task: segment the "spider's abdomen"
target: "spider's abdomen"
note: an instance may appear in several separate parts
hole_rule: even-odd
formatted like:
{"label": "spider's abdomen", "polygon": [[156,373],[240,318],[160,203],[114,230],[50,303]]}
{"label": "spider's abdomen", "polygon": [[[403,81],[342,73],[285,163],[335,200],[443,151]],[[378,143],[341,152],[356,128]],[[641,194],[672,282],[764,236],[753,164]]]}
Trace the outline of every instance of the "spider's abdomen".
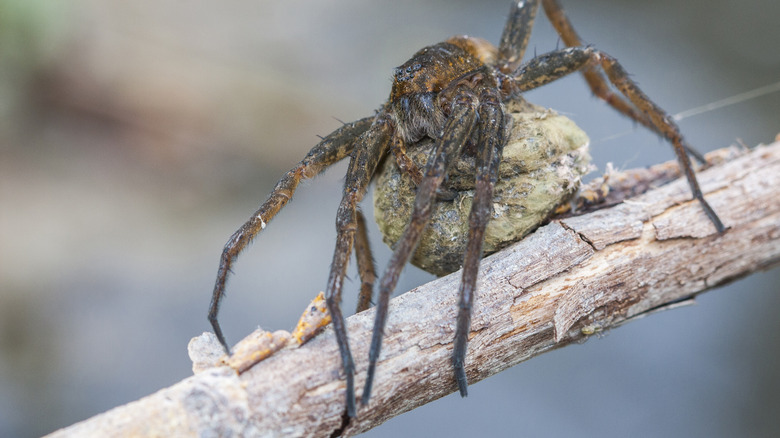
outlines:
{"label": "spider's abdomen", "polygon": [[486,63],[492,62],[495,57],[495,48],[484,40],[470,37],[454,37],[444,42],[424,48],[413,55],[411,59],[395,69],[394,80],[390,97],[391,113],[401,137],[408,142],[414,142],[425,136],[436,138],[447,117],[447,109],[439,100],[439,94],[452,88],[458,81],[473,72],[487,71]]}

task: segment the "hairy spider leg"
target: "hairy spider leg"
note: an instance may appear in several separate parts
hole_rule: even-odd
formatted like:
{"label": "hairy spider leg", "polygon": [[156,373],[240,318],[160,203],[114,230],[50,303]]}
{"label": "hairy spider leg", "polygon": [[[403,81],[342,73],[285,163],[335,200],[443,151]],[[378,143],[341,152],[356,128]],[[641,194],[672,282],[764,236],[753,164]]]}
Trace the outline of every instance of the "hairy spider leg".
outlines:
{"label": "hairy spider leg", "polygon": [[616,59],[607,54],[592,47],[571,47],[544,54],[530,60],[519,69],[515,78],[519,90],[524,91],[539,87],[593,64],[601,66],[612,84],[651,120],[656,131],[661,133],[672,145],[693,194],[719,233],[725,232],[726,227],[704,198],[687,154],[686,144],[677,125],[667,113],[643,93]]}
{"label": "hairy spider leg", "polygon": [[476,160],[476,175],[473,202],[469,217],[469,228],[467,246],[465,250],[459,294],[459,302],[452,360],[456,379],[461,396],[466,397],[468,383],[464,365],[471,320],[471,316],[484,240],[485,230],[492,213],[493,189],[498,178],[498,170],[505,141],[505,116],[497,90],[488,88],[480,94],[478,146]]}
{"label": "hairy spider leg", "polygon": [[[476,175],[474,199],[469,217],[469,233],[464,258],[462,276],[459,293],[459,302],[452,360],[455,377],[461,397],[468,396],[468,381],[465,369],[465,359],[471,322],[471,317],[484,239],[484,233],[490,217],[492,197],[505,140],[504,135],[504,114],[496,100],[498,96],[484,93],[480,100],[486,104],[480,108],[480,146],[476,159]],[[526,50],[538,8],[538,1],[516,1],[512,6],[498,46],[498,57],[496,64],[503,73],[512,74],[519,68]]]}
{"label": "hairy spider leg", "polygon": [[725,232],[725,227],[715,212],[704,198],[688,157],[686,143],[673,119],[647,97],[632,80],[615,58],[592,47],[571,47],[541,55],[530,60],[518,70],[515,80],[519,91],[524,91],[541,86],[589,66],[598,65],[603,69],[612,84],[638,108],[642,111],[655,127],[654,131],[661,133],[673,146],[682,170],[685,174],[694,197],[698,201],[718,232]]}
{"label": "hairy spider leg", "polygon": [[414,251],[431,216],[436,197],[437,189],[441,186],[449,167],[470,137],[477,120],[477,108],[478,100],[471,89],[462,86],[455,91],[455,97],[452,101],[450,115],[445,124],[442,135],[437,141],[436,146],[425,167],[424,176],[419,186],[409,224],[396,244],[393,254],[380,281],[375,320],[370,348],[367,375],[362,395],[362,404],[367,405],[369,401],[377,362],[387,316],[390,295],[397,283],[400,274]]}
{"label": "hairy spider leg", "polygon": [[367,309],[371,306],[372,302],[373,287],[376,277],[374,264],[367,232],[366,220],[360,209],[356,209],[357,221],[357,228],[354,245],[355,249],[356,260],[359,276],[361,280],[361,288],[359,293],[356,311],[358,313]]}
{"label": "hairy spider leg", "polygon": [[[642,112],[642,108],[638,108],[618,95],[612,92],[606,80],[599,70],[593,65],[587,65],[580,70],[593,94],[607,103],[621,113],[660,135],[668,138],[663,129],[659,129],[650,116]],[[559,3],[555,0],[542,0],[544,10],[549,20],[567,47],[581,47],[585,46]],[[685,150],[700,163],[706,164],[706,160],[702,154],[684,142]]]}
{"label": "hairy spider leg", "polygon": [[690,147],[682,136],[679,128],[671,116],[649,99],[629,77],[627,73],[616,59],[602,52],[597,52],[594,56],[600,59],[601,65],[611,82],[625,95],[649,116],[651,121],[662,135],[673,144],[680,165],[685,174],[694,197],[699,203],[719,233],[724,233],[726,228],[714,210],[704,198],[687,152],[691,151]]}
{"label": "hairy spider leg", "polygon": [[498,46],[498,60],[497,64],[502,72],[506,74],[512,74],[521,65],[524,54],[526,50],[533,26],[538,6],[538,1],[524,1],[520,0],[513,3]]}
{"label": "hairy spider leg", "polygon": [[356,413],[354,382],[355,367],[350,350],[344,317],[340,308],[341,296],[346,270],[358,227],[357,206],[365,194],[378,165],[390,145],[392,126],[384,111],[377,115],[373,125],[359,137],[355,144],[347,172],[342,200],[337,211],[336,224],[337,233],[335,250],[325,293],[327,306],[332,318],[333,326],[340,352],[346,384],[345,394],[348,417],[355,417]]}
{"label": "hairy spider leg", "polygon": [[225,289],[227,277],[231,270],[231,266],[237,257],[249,243],[291,199],[301,179],[309,179],[320,173],[324,169],[353,153],[354,139],[371,127],[374,117],[368,117],[344,125],[326,137],[312,149],[307,154],[299,163],[285,174],[276,185],[268,198],[244,225],[231,236],[223,249],[208,315],[208,319],[218,339],[229,355],[230,351],[218,321],[218,313]]}

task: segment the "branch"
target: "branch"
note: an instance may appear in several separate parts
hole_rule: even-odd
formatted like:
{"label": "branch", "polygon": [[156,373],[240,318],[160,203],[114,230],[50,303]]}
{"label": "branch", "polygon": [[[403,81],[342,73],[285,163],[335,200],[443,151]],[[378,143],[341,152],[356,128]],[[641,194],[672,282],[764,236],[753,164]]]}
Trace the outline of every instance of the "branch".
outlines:
{"label": "branch", "polygon": [[[716,165],[698,174],[705,196],[729,229],[719,236],[689,192],[686,182],[679,180],[608,208],[579,216],[556,220],[518,243],[483,260],[467,358],[468,381],[474,383],[532,357],[657,311],[691,300],[696,294],[780,262],[780,142]],[[395,416],[456,391],[450,363],[459,278],[457,273],[430,282],[392,300],[371,403],[358,411],[358,419],[344,425],[344,384],[337,346],[330,327],[300,348],[287,347],[240,373],[228,366],[212,367],[171,387],[51,434],[55,437],[86,436],[230,436],[331,436],[335,431],[348,435],[365,431]],[[373,309],[348,318],[347,325],[357,369],[357,390],[361,390],[374,315]],[[671,167],[666,163],[633,175]],[[610,181],[626,181],[625,174],[614,176]]]}

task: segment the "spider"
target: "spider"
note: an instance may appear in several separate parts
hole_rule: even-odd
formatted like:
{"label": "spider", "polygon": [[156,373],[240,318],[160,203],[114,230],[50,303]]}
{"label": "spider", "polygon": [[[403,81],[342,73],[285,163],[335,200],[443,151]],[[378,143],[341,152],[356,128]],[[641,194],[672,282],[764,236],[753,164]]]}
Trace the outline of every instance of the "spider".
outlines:
{"label": "spider", "polygon": [[[341,159],[350,158],[341,202],[336,217],[337,239],[325,294],[340,353],[346,384],[346,413],[350,418],[356,415],[354,380],[355,369],[340,303],[347,265],[354,247],[361,283],[358,312],[369,307],[376,278],[367,239],[365,221],[358,207],[382,160],[392,154],[400,170],[414,181],[417,191],[410,220],[394,247],[392,256],[380,280],[366,379],[361,398],[362,405],[368,404],[387,315],[389,298],[406,263],[410,260],[430,219],[434,204],[447,198],[449,188],[445,182],[452,163],[461,155],[473,154],[475,165],[474,197],[468,220],[468,233],[465,253],[462,257],[462,276],[452,358],[455,380],[461,396],[466,396],[468,383],[464,365],[471,315],[486,226],[491,217],[494,187],[512,119],[506,107],[522,102],[522,93],[578,71],[582,72],[593,93],[618,111],[667,139],[673,146],[694,196],[719,233],[726,228],[703,197],[691,165],[689,154],[702,163],[703,157],[687,145],[673,120],[643,93],[613,57],[591,46],[584,46],[556,0],[535,1],[514,1],[498,47],[482,39],[466,36],[458,36],[422,49],[396,69],[389,99],[371,116],[346,124],[327,136],[278,182],[268,198],[244,225],[230,237],[222,253],[208,317],[218,339],[229,354],[229,349],[217,319],[218,311],[231,265],[246,246],[289,201],[301,180],[311,178]],[[567,47],[522,61],[539,3]],[[426,137],[436,143],[424,166],[418,166],[407,156],[407,149]],[[610,82],[620,94],[612,92]]]}

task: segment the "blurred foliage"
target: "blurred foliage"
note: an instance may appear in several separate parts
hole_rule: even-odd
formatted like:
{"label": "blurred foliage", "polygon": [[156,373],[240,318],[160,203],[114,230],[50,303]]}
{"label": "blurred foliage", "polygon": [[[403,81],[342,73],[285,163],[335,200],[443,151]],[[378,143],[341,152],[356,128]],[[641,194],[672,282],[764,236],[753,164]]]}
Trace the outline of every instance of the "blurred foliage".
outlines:
{"label": "blurred foliage", "polygon": [[23,109],[28,101],[27,96],[30,87],[36,80],[38,73],[49,65],[61,54],[62,44],[67,42],[66,34],[69,26],[69,13],[72,6],[70,2],[43,0],[0,0],[0,135],[8,131],[15,119],[13,113]]}

